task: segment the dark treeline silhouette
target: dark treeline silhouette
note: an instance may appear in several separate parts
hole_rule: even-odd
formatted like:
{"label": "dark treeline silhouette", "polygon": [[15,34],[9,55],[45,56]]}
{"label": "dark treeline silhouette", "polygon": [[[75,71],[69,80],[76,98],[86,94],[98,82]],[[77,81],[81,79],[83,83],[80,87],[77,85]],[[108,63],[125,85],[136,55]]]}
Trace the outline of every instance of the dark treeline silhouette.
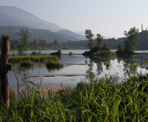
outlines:
{"label": "dark treeline silhouette", "polygon": [[[88,44],[88,40],[86,40],[74,41],[73,38],[72,38],[68,40],[66,38],[68,37],[60,37],[63,35],[55,36],[53,33],[49,34],[47,33],[51,31],[41,30],[34,30],[30,31],[29,32],[28,46],[29,48],[33,46],[36,50],[38,47],[43,48],[49,48],[49,45],[51,49],[52,48],[56,45],[53,45],[55,39],[58,43],[58,48],[69,49],[87,49],[89,48]],[[9,27],[0,27],[0,32],[1,34],[5,33],[11,37],[11,49],[13,49],[17,48],[17,44],[20,39],[20,30],[25,28]],[[136,47],[135,49],[138,50],[147,50],[148,48],[148,31],[146,30],[142,30],[142,31],[138,33],[138,37]],[[105,43],[110,46],[111,49],[117,49],[119,45],[123,43],[125,37],[120,38],[116,39],[114,38],[104,39],[103,43]],[[97,40],[93,40],[93,41],[94,46],[97,42]],[[0,40],[0,44],[1,46],[1,42]]]}

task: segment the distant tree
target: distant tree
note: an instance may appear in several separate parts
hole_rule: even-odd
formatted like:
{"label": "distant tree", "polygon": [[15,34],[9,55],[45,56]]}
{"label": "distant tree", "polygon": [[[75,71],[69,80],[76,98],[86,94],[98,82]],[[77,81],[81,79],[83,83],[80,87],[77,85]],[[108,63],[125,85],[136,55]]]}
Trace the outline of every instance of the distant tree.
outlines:
{"label": "distant tree", "polygon": [[97,47],[100,49],[102,49],[103,37],[99,34],[97,34],[97,38],[96,39],[97,43]]}
{"label": "distant tree", "polygon": [[127,32],[128,31],[124,31],[125,38],[122,39],[124,40],[123,43],[118,45],[117,52],[116,51],[117,55],[117,56],[127,58],[133,58],[133,56],[136,45],[138,37],[138,29],[137,29],[134,27],[132,28]]}
{"label": "distant tree", "polygon": [[88,43],[89,49],[92,49],[93,47],[93,39],[91,38],[95,35],[90,31],[92,30],[86,29],[85,32],[86,38],[90,41]]}
{"label": "distant tree", "polygon": [[23,52],[27,47],[29,43],[28,40],[29,36],[29,32],[27,28],[26,30],[23,29],[21,30],[19,36],[20,34],[20,41],[18,51],[19,54],[23,54]]}
{"label": "distant tree", "polygon": [[103,45],[103,48],[101,49],[106,50],[110,51],[110,46],[108,46],[105,42]]}
{"label": "distant tree", "polygon": [[17,49],[19,46],[19,41],[17,40],[11,40],[11,43],[10,48],[13,49]]}
{"label": "distant tree", "polygon": [[47,43],[46,40],[39,40],[39,42],[38,46],[45,47],[47,47]]}
{"label": "distant tree", "polygon": [[118,45],[117,49],[118,51],[122,51],[122,49],[121,45]]}
{"label": "distant tree", "polygon": [[54,39],[53,44],[56,48],[57,47],[59,43],[57,42],[59,41],[55,40]]}
{"label": "distant tree", "polygon": [[128,52],[133,53],[135,49],[137,41],[138,33],[138,29],[137,29],[135,27],[131,28],[128,32],[126,31],[124,31],[124,35],[126,36],[123,45],[124,43],[124,52]]}
{"label": "distant tree", "polygon": [[21,39],[20,38],[21,42],[21,45],[24,50],[28,45],[29,32],[28,29],[24,30],[23,28],[20,33]]}

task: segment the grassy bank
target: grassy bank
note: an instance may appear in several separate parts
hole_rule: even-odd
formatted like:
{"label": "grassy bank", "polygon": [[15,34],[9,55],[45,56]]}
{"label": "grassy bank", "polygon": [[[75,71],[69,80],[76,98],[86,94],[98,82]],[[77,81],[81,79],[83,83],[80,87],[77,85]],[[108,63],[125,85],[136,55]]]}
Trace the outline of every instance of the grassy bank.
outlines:
{"label": "grassy bank", "polygon": [[32,67],[34,67],[32,66],[36,63],[41,64],[47,65],[46,66],[49,71],[57,69],[63,68],[64,65],[61,63],[60,62],[58,57],[54,55],[17,55],[13,56],[9,56],[9,63],[11,63],[15,65],[19,65],[21,69],[22,68],[28,69]]}
{"label": "grassy bank", "polygon": [[12,63],[20,63],[21,61],[30,60],[35,63],[43,63],[47,61],[52,61],[50,60],[55,61],[59,61],[58,57],[57,56],[49,55],[16,55],[14,56],[9,56],[9,62]]}
{"label": "grassy bank", "polygon": [[90,84],[83,83],[79,83],[76,88],[72,90],[70,89],[60,90],[53,94],[52,92],[48,91],[48,95],[46,97],[38,91],[36,87],[31,88],[26,90],[27,92],[21,94],[20,99],[10,105],[10,107],[8,110],[4,105],[0,109],[0,120],[7,122],[29,122],[27,121],[34,122],[45,122],[52,121],[59,122],[57,121],[77,122],[81,121],[83,122],[87,121],[89,122],[93,121],[106,122],[119,122],[123,121],[127,122],[144,122],[148,120],[148,76],[143,77],[138,78],[132,77],[124,83],[117,83],[117,81],[113,79],[103,79],[98,81],[94,81]]}

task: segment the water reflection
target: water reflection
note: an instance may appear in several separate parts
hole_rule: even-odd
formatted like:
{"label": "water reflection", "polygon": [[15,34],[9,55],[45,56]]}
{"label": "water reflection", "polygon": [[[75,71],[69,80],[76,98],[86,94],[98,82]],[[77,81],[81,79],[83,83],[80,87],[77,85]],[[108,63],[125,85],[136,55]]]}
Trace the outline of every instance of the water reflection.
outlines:
{"label": "water reflection", "polygon": [[88,66],[88,70],[86,72],[86,78],[89,79],[87,80],[92,82],[95,76],[95,73],[93,71],[93,61],[91,60],[89,60]]}
{"label": "water reflection", "polygon": [[[124,75],[125,77],[128,71],[130,74],[133,74],[133,71],[136,71],[137,66],[137,63],[134,61],[135,55],[124,55],[122,56],[117,56],[118,62],[123,61],[124,61]],[[135,65],[136,67],[134,67]]]}
{"label": "water reflection", "polygon": [[[101,56],[103,57],[93,58],[92,59],[90,58],[88,66],[88,70],[86,72],[87,76],[86,77],[89,81],[93,81],[95,77],[95,76],[99,76],[103,71],[103,66],[105,66],[107,70],[109,69],[110,65],[110,61],[112,57],[113,56]],[[98,73],[95,73],[97,74],[93,73],[93,61],[95,63],[97,67],[96,72]]]}
{"label": "water reflection", "polygon": [[[77,83],[82,82],[80,81],[85,81],[87,80],[92,81],[93,78],[97,78],[98,79],[106,77],[117,77],[119,80],[119,82],[129,77],[128,76],[126,70],[129,66],[127,64],[126,60],[116,58],[115,56],[111,58],[104,60],[93,61],[81,55],[62,55],[61,60],[61,61],[64,65],[64,67],[62,69],[58,70],[48,71],[48,70],[45,65],[35,65],[30,69],[21,69],[17,66],[14,66],[12,71],[10,72],[9,73],[9,79],[10,87],[16,88],[17,81],[19,81],[19,85],[23,87],[24,83],[23,85],[22,79],[25,79],[25,77],[28,77],[28,79],[35,82],[35,83],[39,83],[42,78],[42,86],[46,88],[51,88],[70,87],[75,87]],[[131,63],[135,62],[138,64],[137,69],[138,74],[143,74],[147,73],[146,69],[141,67],[140,64],[139,59],[140,58],[135,56]],[[56,74],[61,74],[64,76],[50,77],[41,77],[39,80],[39,77],[30,77],[33,76],[39,76],[39,74]],[[76,74],[79,76],[66,77],[65,74]],[[15,73],[16,75],[18,78],[15,77]],[[142,59],[146,59],[146,56],[145,58]],[[15,72],[14,70],[15,68]]]}
{"label": "water reflection", "polygon": [[25,66],[24,68],[24,66],[18,65],[18,69],[19,71],[23,71],[23,72],[27,71],[31,69],[33,70],[34,65],[33,67],[33,65],[29,66]]}
{"label": "water reflection", "polygon": [[49,72],[53,71],[57,71],[63,68],[63,66],[57,67],[48,67],[46,64],[46,67]]}
{"label": "water reflection", "polygon": [[[117,56],[109,57],[102,57],[102,61],[100,57],[99,60],[92,60],[90,59],[88,66],[88,70],[86,71],[87,77],[86,77],[89,81],[93,81],[95,79],[100,79],[105,77],[109,78],[116,79],[116,81],[120,82],[124,82],[128,77],[129,79],[128,71],[131,75],[131,77],[134,73],[137,76],[142,75],[146,75],[144,74],[148,73],[148,72],[145,67],[141,67],[141,62],[145,62],[140,58],[140,59],[136,56],[132,55],[131,57],[115,57]],[[94,71],[95,69],[96,71],[96,72]],[[145,65],[146,67],[146,64]]]}
{"label": "water reflection", "polygon": [[120,62],[122,60],[127,64],[132,64],[135,56],[133,55],[125,55],[127,56],[124,55],[122,56],[117,56],[118,61]]}

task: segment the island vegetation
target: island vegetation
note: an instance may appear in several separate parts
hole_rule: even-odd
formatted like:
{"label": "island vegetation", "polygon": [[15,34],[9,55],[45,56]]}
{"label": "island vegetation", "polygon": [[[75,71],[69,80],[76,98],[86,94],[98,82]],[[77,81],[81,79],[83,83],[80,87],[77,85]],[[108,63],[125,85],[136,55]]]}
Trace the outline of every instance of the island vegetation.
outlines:
{"label": "island vegetation", "polygon": [[119,44],[118,46],[117,53],[116,51],[117,56],[122,57],[130,57],[134,55],[134,52],[136,45],[138,37],[138,29],[137,29],[135,27],[131,28],[128,32],[126,31],[125,30],[124,35],[127,37],[125,37],[123,42],[120,46]]}
{"label": "island vegetation", "polygon": [[43,55],[39,54],[41,55],[19,55],[9,56],[9,62],[15,65],[21,65],[19,66],[28,68],[33,66],[33,64],[45,64],[47,68],[51,70],[55,69],[59,69],[63,67],[63,66],[62,62],[61,64],[58,57],[54,55],[45,55],[41,54]]}
{"label": "island vegetation", "polygon": [[85,31],[86,37],[88,40],[89,51],[86,51],[82,54],[85,56],[90,58],[91,60],[96,61],[96,62],[101,60],[102,61],[107,59],[105,58],[109,58],[113,56],[113,52],[112,54],[110,47],[104,43],[103,42],[103,37],[99,34],[96,35],[97,36],[96,41],[96,45],[94,45],[94,39],[92,38],[94,35],[91,31],[91,30],[88,29]]}

